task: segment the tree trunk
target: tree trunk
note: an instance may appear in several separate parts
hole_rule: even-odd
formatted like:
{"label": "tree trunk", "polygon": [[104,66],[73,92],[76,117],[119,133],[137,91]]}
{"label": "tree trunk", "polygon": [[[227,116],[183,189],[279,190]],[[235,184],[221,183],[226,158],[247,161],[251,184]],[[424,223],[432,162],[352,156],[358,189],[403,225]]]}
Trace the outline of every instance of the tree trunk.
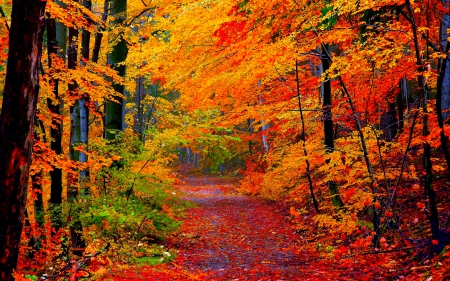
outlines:
{"label": "tree trunk", "polygon": [[[323,93],[323,114],[324,136],[324,141],[327,152],[333,152],[334,148],[334,138],[333,129],[332,110],[331,112],[332,104],[332,96],[331,83],[329,79],[328,79],[322,83]],[[328,184],[330,194],[333,205],[337,208],[342,208],[344,205],[340,197],[338,185],[331,181]],[[322,48],[322,56],[321,56],[323,72],[326,72],[330,66],[330,62],[328,56],[328,45],[324,44]],[[327,164],[329,164],[329,160],[326,160]]]}
{"label": "tree trunk", "polygon": [[[87,105],[90,99],[88,92],[83,97],[78,100],[78,104],[75,109],[79,111],[79,131],[80,135],[79,142],[83,147],[83,148],[87,150],[88,144],[89,122],[89,108]],[[89,60],[90,42],[90,38],[91,34],[87,29],[83,29],[82,33],[81,46],[81,56],[85,61]],[[88,179],[89,175],[89,168],[84,170],[80,171],[80,179],[81,189],[84,195],[90,192],[87,189],[83,187],[83,183]],[[78,161],[81,162],[86,163],[88,159],[87,154],[80,152],[78,156]],[[91,0],[84,0],[83,5],[86,9],[91,10],[92,4]],[[92,19],[88,19],[89,23],[92,23]]]}
{"label": "tree trunk", "polygon": [[[424,154],[423,163],[425,172],[424,187],[425,196],[428,200],[428,209],[429,211],[428,216],[430,224],[431,232],[433,238],[438,238],[440,233],[439,224],[439,219],[436,201],[436,194],[432,185],[432,180],[433,176],[432,172],[431,151],[430,143],[425,141],[424,144]],[[410,17],[413,32],[414,46],[416,57],[416,64],[418,68],[419,74],[417,78],[419,89],[419,94],[422,98],[423,113],[422,128],[422,136],[429,136],[428,112],[427,111],[427,94],[425,88],[423,72],[424,71],[420,51],[417,30],[412,7],[410,1],[406,0],[406,5],[408,9]]]}
{"label": "tree trunk", "polygon": [[[441,70],[442,72],[442,81],[440,82],[441,92],[441,110],[443,122],[450,116],[450,67],[445,67]],[[443,13],[442,17],[440,33],[440,37],[441,47],[445,54],[447,54],[449,49],[447,45],[448,41],[448,33],[447,31],[450,27],[450,14],[447,12]],[[444,10],[450,7],[448,0],[444,0],[442,2]],[[442,61],[448,61],[448,56],[447,59]]]}
{"label": "tree trunk", "polygon": [[[437,84],[436,108],[438,120],[438,124],[440,128],[440,137],[441,147],[443,151],[447,165],[448,175],[450,178],[450,156],[447,145],[447,138],[444,131],[444,122],[449,113],[442,110],[448,110],[450,107],[450,68],[448,65],[448,61],[449,57],[447,55],[445,59],[439,59],[438,70],[439,70],[438,75],[439,73]],[[447,54],[450,48],[450,47],[447,41],[448,37],[447,31],[450,27],[450,15],[444,13],[441,24],[440,36],[441,40],[441,47],[445,54]],[[449,8],[449,4],[447,1],[443,1],[444,8]]]}
{"label": "tree trunk", "polygon": [[[33,190],[36,194],[36,199],[34,203],[34,208],[35,220],[38,226],[43,226],[45,221],[44,218],[44,203],[43,198],[42,179],[43,177],[42,172],[42,168],[39,172],[31,177]],[[45,134],[45,128],[43,122],[36,117],[35,122],[36,126],[41,129],[43,133],[43,142],[47,143],[47,138]],[[40,140],[40,135],[35,132],[34,135],[34,140]],[[39,156],[43,158],[42,151],[35,151],[35,154]]]}
{"label": "tree trunk", "polygon": [[[31,176],[32,192],[36,194],[36,198],[34,201],[34,214],[35,222],[37,226],[41,227],[45,224],[45,219],[42,182],[43,176],[43,168],[39,172]],[[28,245],[32,250],[27,254],[31,257],[34,257],[34,252],[38,250],[43,246],[41,240],[45,239],[45,235],[41,234],[40,236],[36,236],[30,237]],[[43,138],[42,141],[46,144],[47,140],[45,133],[44,123],[36,117],[35,120],[35,127],[41,129]],[[43,150],[37,150],[39,151],[34,150],[34,157],[42,158]],[[35,129],[34,136],[34,140],[41,140],[41,136]],[[27,214],[28,210],[26,210],[25,218],[25,225],[28,226],[27,221],[31,224],[29,216]]]}
{"label": "tree trunk", "polygon": [[306,174],[308,181],[310,190],[311,198],[313,202],[314,207],[317,213],[320,213],[319,206],[315,196],[314,191],[313,184],[311,176],[310,165],[308,158],[308,155],[306,147],[306,138],[305,125],[303,113],[303,109],[301,101],[300,90],[300,83],[298,69],[298,62],[297,60],[295,65],[296,75],[296,88],[297,92],[298,104],[300,114],[301,126],[301,134],[302,146],[305,158],[306,170]]}
{"label": "tree trunk", "polygon": [[[266,154],[268,153],[270,148],[268,142],[267,138],[267,134],[263,132],[265,132],[268,128],[268,125],[267,125],[265,120],[263,118],[261,121],[262,125],[261,129],[262,135],[262,141],[264,149],[264,153]],[[258,99],[260,106],[263,106],[264,101],[261,94],[260,96],[259,94]],[[258,87],[261,87],[261,80],[262,79],[258,80]],[[262,114],[262,117],[264,117],[264,114]]]}
{"label": "tree trunk", "polygon": [[[60,115],[59,80],[54,78],[52,81],[54,86],[53,91],[54,99],[47,98],[47,106],[52,114],[52,123],[50,129],[50,148],[54,151],[56,155],[60,155],[62,152],[62,127]],[[62,202],[62,169],[53,165],[53,169],[50,173],[51,181],[50,208],[52,211],[52,225],[58,230],[61,226],[61,211],[60,206]],[[54,19],[49,16],[47,18],[47,41],[48,63],[49,70],[52,66],[52,55],[57,55],[58,49],[63,47],[65,50],[66,40],[66,32],[67,30],[64,25],[56,23],[55,19]]]}
{"label": "tree trunk", "polygon": [[[85,98],[75,100],[74,104],[70,108],[71,125],[70,136],[70,142],[69,153],[71,160],[81,162],[86,162],[87,156],[83,153],[74,149],[79,144],[83,143],[82,136],[87,134],[87,121],[85,118],[85,127],[82,126],[82,121],[81,117],[83,109],[85,106]],[[68,62],[68,68],[72,70],[76,70],[78,63],[78,39],[79,33],[77,27],[69,27],[69,46],[67,54]],[[69,217],[71,240],[71,245],[73,249],[73,253],[80,256],[83,252],[79,250],[85,246],[80,233],[82,230],[81,222],[77,220],[72,222],[73,218]],[[74,203],[79,195],[79,185],[80,177],[75,176],[75,172],[74,171],[68,176],[67,199],[69,203]],[[70,96],[77,95],[76,91],[78,86],[72,81],[68,86]],[[84,111],[84,115],[86,119],[86,114]]]}
{"label": "tree trunk", "polygon": [[193,157],[194,167],[196,170],[199,166],[199,155],[198,153],[194,153]]}
{"label": "tree trunk", "polygon": [[[104,28],[102,27],[101,27],[95,37],[92,55],[92,61],[96,63],[98,62],[99,58],[99,54],[101,46],[101,40],[102,42]],[[111,0],[105,0],[104,4],[104,8],[102,16],[102,21],[105,22],[107,21],[109,11],[110,1]]]}
{"label": "tree trunk", "polygon": [[[70,136],[70,146],[69,150],[70,158],[74,161],[78,161],[80,152],[75,150],[74,151],[74,146],[80,143],[81,136],[80,127],[80,119],[78,101],[75,101],[74,104],[70,108],[71,125]],[[75,70],[77,66],[77,62],[78,58],[77,54],[78,52],[77,44],[78,34],[78,30],[74,27],[69,27],[69,45],[67,54],[68,62],[68,68],[71,70]],[[78,195],[78,188],[75,182],[76,180],[72,172],[68,179],[67,200],[72,203]],[[77,86],[74,82],[70,82],[68,86],[70,96],[74,96]]]}
{"label": "tree trunk", "polygon": [[[82,34],[82,41],[81,43],[82,47],[81,51],[81,55],[85,60],[89,60],[90,48],[90,31],[86,29],[83,29]],[[83,6],[90,11],[92,6],[92,4],[91,0],[83,0]],[[89,18],[88,17],[88,21],[91,25],[92,24],[92,20]]]}
{"label": "tree trunk", "polygon": [[407,89],[404,89],[402,85],[403,85],[403,80],[405,79],[406,81],[406,78],[404,78],[400,80],[399,85],[400,89],[400,93],[397,94],[396,98],[398,117],[398,128],[400,132],[402,132],[404,127],[404,106],[403,101],[404,91],[407,91]]}
{"label": "tree trunk", "polygon": [[396,136],[398,127],[398,121],[396,116],[395,107],[395,102],[391,102],[387,101],[388,105],[388,107],[387,111],[382,114],[380,118],[380,128],[383,132],[383,133],[381,138],[387,141],[392,141],[395,136]]}
{"label": "tree trunk", "polygon": [[139,77],[135,79],[136,83],[135,100],[137,111],[134,117],[134,129],[138,134],[141,141],[145,144],[145,126],[146,122],[143,110],[144,110],[144,105],[143,101],[146,93],[144,84],[145,78],[143,77]]}
{"label": "tree trunk", "polygon": [[[112,131],[123,131],[124,127],[124,102],[122,98],[116,98],[118,102],[112,101],[107,102],[105,109],[106,112],[105,117],[105,138],[110,140],[114,138],[115,134]],[[125,77],[125,65],[118,65],[123,62],[124,62],[127,56],[128,50],[125,40],[122,33],[122,37],[118,43],[114,46],[113,50],[109,56],[108,61],[118,73],[120,76]],[[111,23],[114,25],[119,25],[125,22],[126,16],[127,0],[117,0],[111,9],[111,13],[115,16],[115,20]],[[124,94],[124,86],[119,84],[113,84],[114,91]]]}
{"label": "tree trunk", "polygon": [[[254,127],[252,125],[254,121],[254,119],[251,119],[251,118],[247,120],[248,126],[248,132],[251,134],[255,133],[254,132]],[[249,150],[249,154],[252,155],[253,155],[253,143],[251,139],[249,139],[248,144]]]}
{"label": "tree trunk", "polygon": [[45,2],[36,0],[13,0],[9,38],[9,47],[7,68],[0,121],[0,185],[2,189],[0,193],[0,280],[5,281],[13,280],[12,274],[17,265],[20,237],[22,232],[26,201],[29,172],[32,156],[34,123],[39,87],[39,73],[43,39]]}
{"label": "tree trunk", "polygon": [[186,147],[186,156],[187,154],[186,159],[187,159],[186,164],[191,164],[192,152],[190,148],[191,147]]}

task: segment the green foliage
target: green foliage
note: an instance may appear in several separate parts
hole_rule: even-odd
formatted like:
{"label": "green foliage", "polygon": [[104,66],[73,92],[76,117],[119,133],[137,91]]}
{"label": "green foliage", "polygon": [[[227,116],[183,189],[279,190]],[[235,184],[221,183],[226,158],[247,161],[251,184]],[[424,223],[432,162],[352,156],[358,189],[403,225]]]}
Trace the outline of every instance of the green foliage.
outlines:
{"label": "green foliage", "polygon": [[[167,235],[177,230],[181,223],[178,219],[187,206],[172,188],[173,178],[169,177],[169,172],[164,172],[164,167],[158,161],[159,155],[143,146],[141,141],[136,136],[120,132],[114,132],[116,137],[105,146],[99,145],[96,149],[101,151],[105,155],[110,155],[116,159],[110,166],[105,168],[95,176],[95,186],[91,186],[92,192],[81,195],[75,203],[63,205],[63,216],[67,225],[73,224],[78,221],[83,225],[83,239],[90,244],[99,241],[108,241],[112,246],[111,251],[117,255],[117,259],[130,262],[136,261],[150,263],[166,261],[173,254],[163,256],[164,251],[154,244],[165,239]],[[157,255],[157,259],[152,258]]]}
{"label": "green foliage", "polygon": [[334,6],[327,1],[327,5],[323,6],[325,7],[321,9],[321,18],[323,19],[321,24],[321,28],[325,30],[329,30],[334,26],[337,24],[338,17],[336,13],[333,12],[334,8]]}
{"label": "green foliage", "polygon": [[24,276],[26,278],[32,281],[34,281],[38,280],[38,277],[35,275],[30,275],[28,274]]}

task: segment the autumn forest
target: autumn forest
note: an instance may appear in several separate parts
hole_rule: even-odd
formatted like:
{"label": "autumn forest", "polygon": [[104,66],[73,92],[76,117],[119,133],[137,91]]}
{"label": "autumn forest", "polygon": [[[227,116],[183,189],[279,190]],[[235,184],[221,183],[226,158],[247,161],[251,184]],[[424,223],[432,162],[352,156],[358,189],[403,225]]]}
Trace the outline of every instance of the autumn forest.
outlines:
{"label": "autumn forest", "polygon": [[450,3],[446,0],[269,0],[0,0],[0,280],[346,280],[450,280]]}

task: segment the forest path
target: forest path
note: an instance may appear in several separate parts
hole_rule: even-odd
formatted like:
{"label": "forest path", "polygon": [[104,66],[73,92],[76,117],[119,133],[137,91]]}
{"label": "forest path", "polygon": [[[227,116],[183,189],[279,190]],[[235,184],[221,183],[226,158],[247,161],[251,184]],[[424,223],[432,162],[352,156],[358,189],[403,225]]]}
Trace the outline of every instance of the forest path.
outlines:
{"label": "forest path", "polygon": [[209,177],[188,177],[183,179],[184,183],[176,187],[184,194],[185,199],[193,202],[196,205],[188,210],[180,232],[167,240],[166,244],[167,248],[176,248],[179,252],[178,257],[170,264],[148,268],[134,268],[115,275],[113,280],[359,280],[346,269],[340,268],[338,263],[327,261],[322,262],[305,251],[301,250],[303,244],[307,243],[300,234],[295,233],[291,223],[287,221],[286,216],[276,204],[267,201],[252,197],[240,195],[235,191],[236,181]]}
{"label": "forest path", "polygon": [[182,228],[182,238],[173,245],[180,250],[179,259],[183,261],[184,268],[194,272],[199,271],[208,273],[210,278],[218,280],[292,280],[299,276],[299,269],[305,265],[304,258],[290,249],[296,248],[298,235],[295,234],[293,229],[283,214],[268,202],[237,194],[234,190],[235,186],[234,182],[210,177],[203,178],[185,178],[185,184],[179,187],[187,194],[186,199],[196,203],[196,207],[192,208]]}

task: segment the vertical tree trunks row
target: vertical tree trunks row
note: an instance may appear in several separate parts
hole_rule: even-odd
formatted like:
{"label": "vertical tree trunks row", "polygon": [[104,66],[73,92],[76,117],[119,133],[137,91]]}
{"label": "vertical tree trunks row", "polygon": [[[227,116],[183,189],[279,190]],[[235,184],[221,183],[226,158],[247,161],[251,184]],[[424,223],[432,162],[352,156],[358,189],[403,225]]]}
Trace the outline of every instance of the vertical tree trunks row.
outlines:
{"label": "vertical tree trunks row", "polygon": [[0,186],[2,190],[0,194],[0,280],[5,281],[13,280],[12,273],[17,264],[20,238],[23,226],[30,164],[32,155],[34,123],[39,87],[39,74],[44,28],[44,14],[46,2],[37,0],[13,0],[13,4],[9,37],[9,48],[7,69],[0,122]]}

